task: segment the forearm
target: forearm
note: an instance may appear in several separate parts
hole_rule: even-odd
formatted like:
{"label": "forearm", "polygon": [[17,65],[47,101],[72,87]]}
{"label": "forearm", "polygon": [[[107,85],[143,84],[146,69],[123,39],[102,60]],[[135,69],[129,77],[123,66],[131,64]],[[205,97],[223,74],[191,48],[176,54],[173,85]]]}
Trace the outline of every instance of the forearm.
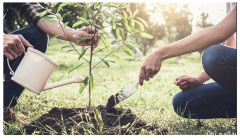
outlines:
{"label": "forearm", "polygon": [[157,53],[158,53],[160,58],[163,60],[192,52],[201,50],[205,49],[210,46],[216,44],[218,44],[226,40],[236,32],[236,6],[220,23],[214,26],[205,29],[178,41],[161,47],[157,49]]}
{"label": "forearm", "polygon": [[192,52],[201,50],[206,48],[210,46],[221,42],[214,37],[211,36],[216,36],[215,32],[215,28],[211,27],[203,30],[187,37],[178,41],[175,42],[161,47],[157,49],[158,52],[161,57],[162,60],[178,56]]}
{"label": "forearm", "polygon": [[43,31],[47,34],[51,36],[54,36],[60,34],[59,39],[68,40],[68,38],[71,42],[75,42],[76,38],[77,40],[75,33],[76,35],[76,31],[73,29],[67,26],[64,28],[64,32],[63,30],[59,23],[59,21],[62,25],[63,27],[63,23],[59,20],[58,20],[56,16],[54,15],[48,15],[53,17],[55,17],[53,18],[57,21],[55,23],[47,21],[47,20],[42,21],[42,19],[41,19],[37,22],[37,26]]}
{"label": "forearm", "polygon": [[210,79],[211,79],[207,74],[205,71],[203,71],[197,76],[200,81],[200,84],[202,84]]}

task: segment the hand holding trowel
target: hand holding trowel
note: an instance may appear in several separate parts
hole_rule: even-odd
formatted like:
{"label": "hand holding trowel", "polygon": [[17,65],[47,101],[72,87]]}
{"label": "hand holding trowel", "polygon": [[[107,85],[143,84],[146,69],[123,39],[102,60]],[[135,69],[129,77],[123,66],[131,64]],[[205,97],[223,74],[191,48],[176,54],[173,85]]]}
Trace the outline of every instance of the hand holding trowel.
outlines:
{"label": "hand holding trowel", "polygon": [[110,95],[112,96],[108,99],[108,102],[106,106],[106,108],[110,108],[113,107],[120,102],[126,99],[136,92],[137,91],[137,87],[139,83],[139,79],[137,79],[137,81],[133,84],[131,84],[127,86],[122,90],[114,95]]}

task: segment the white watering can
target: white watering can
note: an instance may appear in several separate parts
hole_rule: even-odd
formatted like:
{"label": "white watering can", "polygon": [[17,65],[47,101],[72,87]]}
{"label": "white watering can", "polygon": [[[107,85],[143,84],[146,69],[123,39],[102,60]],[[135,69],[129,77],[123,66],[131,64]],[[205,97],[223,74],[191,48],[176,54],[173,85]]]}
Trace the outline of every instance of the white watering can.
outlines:
{"label": "white watering can", "polygon": [[27,89],[37,94],[40,94],[42,90],[43,91],[57,87],[72,83],[83,83],[84,80],[82,76],[77,75],[73,75],[73,77],[69,79],[57,82],[50,84],[46,81],[50,78],[52,74],[58,66],[57,62],[51,57],[46,55],[43,53],[35,49],[29,47],[22,60],[15,72],[12,69],[9,64],[9,60],[7,58],[7,62],[10,70],[10,74],[13,75],[11,79],[18,84]]}

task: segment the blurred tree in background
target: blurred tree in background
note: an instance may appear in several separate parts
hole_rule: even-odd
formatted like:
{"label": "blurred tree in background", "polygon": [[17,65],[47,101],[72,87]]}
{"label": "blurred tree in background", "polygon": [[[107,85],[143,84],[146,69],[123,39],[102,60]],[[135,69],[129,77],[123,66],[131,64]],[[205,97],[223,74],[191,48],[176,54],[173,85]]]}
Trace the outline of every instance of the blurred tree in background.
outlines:
{"label": "blurred tree in background", "polygon": [[153,47],[157,40],[161,40],[165,35],[165,30],[164,25],[161,25],[157,23],[153,22],[151,22],[150,18],[151,14],[150,10],[147,10],[146,7],[146,3],[142,3],[139,5],[140,4],[131,3],[130,8],[132,11],[136,11],[134,10],[138,9],[138,16],[145,20],[147,22],[148,26],[145,31],[150,34],[154,36],[154,38],[152,39],[144,39],[140,38],[136,39],[138,44],[140,45],[140,49],[142,52],[145,57],[146,55],[148,50]]}
{"label": "blurred tree in background", "polygon": [[[163,25],[160,25],[154,22],[151,22],[150,19],[151,13],[147,10],[146,5],[146,3],[131,3],[130,6],[130,10],[133,11],[138,11],[136,14],[136,15],[144,20],[145,20],[148,25],[148,26],[144,31],[152,35],[155,38],[151,39],[138,38],[136,37],[135,39],[138,44],[139,44],[140,48],[140,50],[145,57],[146,55],[148,50],[153,47],[157,40],[158,40],[162,39],[165,35],[165,30]],[[138,21],[137,20],[134,24],[138,27],[141,27],[141,23],[140,25]],[[137,50],[133,50],[135,51],[135,57],[139,56]],[[115,32],[115,30],[112,31],[112,32],[115,37],[116,37]],[[123,27],[126,32],[127,28],[125,27]],[[124,22],[120,20],[119,23],[123,23]],[[122,25],[120,24],[119,24],[120,26]]]}
{"label": "blurred tree in background", "polygon": [[[164,43],[171,43],[175,41],[179,40],[191,34],[192,32],[192,27],[193,14],[189,11],[187,3],[181,6],[176,3],[151,3],[151,8],[147,8],[146,3],[131,3],[130,10],[133,11],[138,10],[138,12],[131,14],[135,14],[139,17],[145,20],[148,25],[144,31],[154,36],[153,39],[136,38],[132,41],[136,41],[139,45],[139,48],[142,54],[146,55],[149,50],[154,47],[154,46],[158,40],[168,40]],[[84,8],[80,7],[73,7],[77,3],[73,3],[63,8],[60,12],[61,14],[68,13],[63,19],[63,22],[69,22],[68,26],[75,28],[75,29],[83,27],[80,23],[80,25],[74,24],[79,16],[84,18],[88,17],[87,13]],[[10,9],[7,13],[4,18],[4,33],[8,33],[21,28],[28,26],[28,24],[17,15]],[[209,17],[209,13],[202,12],[196,25],[200,29],[212,26],[213,24],[206,21]],[[55,8],[56,10],[61,3],[56,3],[52,4],[46,2],[40,3],[43,7],[52,9]],[[156,20],[160,20],[157,17],[154,22],[150,17],[154,14],[158,14],[160,18],[163,18],[164,22],[160,23]],[[117,27],[120,26],[124,29],[125,33],[127,29],[123,24],[125,22],[118,20]],[[140,27],[144,24],[139,24],[139,20],[134,17],[136,21],[133,23],[136,27]],[[116,37],[116,32],[114,29],[111,34]],[[139,51],[132,48],[136,55]],[[82,3],[83,5],[87,3]],[[121,10],[117,12],[122,12]],[[200,50],[200,55],[202,52]],[[156,46],[159,47],[160,45]]]}
{"label": "blurred tree in background", "polygon": [[[154,8],[153,10],[157,11],[161,14],[165,21],[166,32],[166,36],[168,41],[168,43],[173,43],[171,42],[177,41],[191,34],[192,30],[192,24],[193,16],[191,12],[189,11],[187,3],[182,6],[178,6],[178,4],[176,3],[156,3],[155,5],[154,3]],[[177,57],[180,59],[181,57],[182,56]]]}
{"label": "blurred tree in background", "polygon": [[207,20],[209,16],[209,14],[204,12],[202,12],[202,14],[200,16],[200,20],[198,20],[196,26],[202,29],[213,26],[215,24],[207,22]]}
{"label": "blurred tree in background", "polygon": [[158,3],[154,4],[154,10],[158,11],[161,14],[165,21],[166,33],[168,41],[168,43],[172,43],[173,42],[181,39],[191,34],[192,30],[192,23],[193,17],[191,12],[189,11],[188,6],[189,5],[185,4],[184,5],[180,7],[177,3]]}

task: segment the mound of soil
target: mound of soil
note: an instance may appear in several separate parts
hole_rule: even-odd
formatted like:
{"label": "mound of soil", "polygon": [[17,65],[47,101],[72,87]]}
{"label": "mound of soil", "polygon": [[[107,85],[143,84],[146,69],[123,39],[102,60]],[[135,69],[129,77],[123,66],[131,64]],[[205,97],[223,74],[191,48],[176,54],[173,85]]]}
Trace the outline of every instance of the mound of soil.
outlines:
{"label": "mound of soil", "polygon": [[104,134],[108,135],[121,134],[121,135],[126,134],[154,134],[156,135],[167,134],[167,130],[160,130],[159,128],[150,126],[145,122],[141,120],[128,109],[116,108],[106,109],[106,107],[101,105],[91,110],[88,108],[56,108],[56,107],[49,111],[49,113],[42,115],[39,119],[34,121],[25,127],[26,131],[26,134],[32,134],[33,132],[36,134],[74,134],[72,135],[81,134],[86,135],[93,134],[97,134],[99,135]]}

